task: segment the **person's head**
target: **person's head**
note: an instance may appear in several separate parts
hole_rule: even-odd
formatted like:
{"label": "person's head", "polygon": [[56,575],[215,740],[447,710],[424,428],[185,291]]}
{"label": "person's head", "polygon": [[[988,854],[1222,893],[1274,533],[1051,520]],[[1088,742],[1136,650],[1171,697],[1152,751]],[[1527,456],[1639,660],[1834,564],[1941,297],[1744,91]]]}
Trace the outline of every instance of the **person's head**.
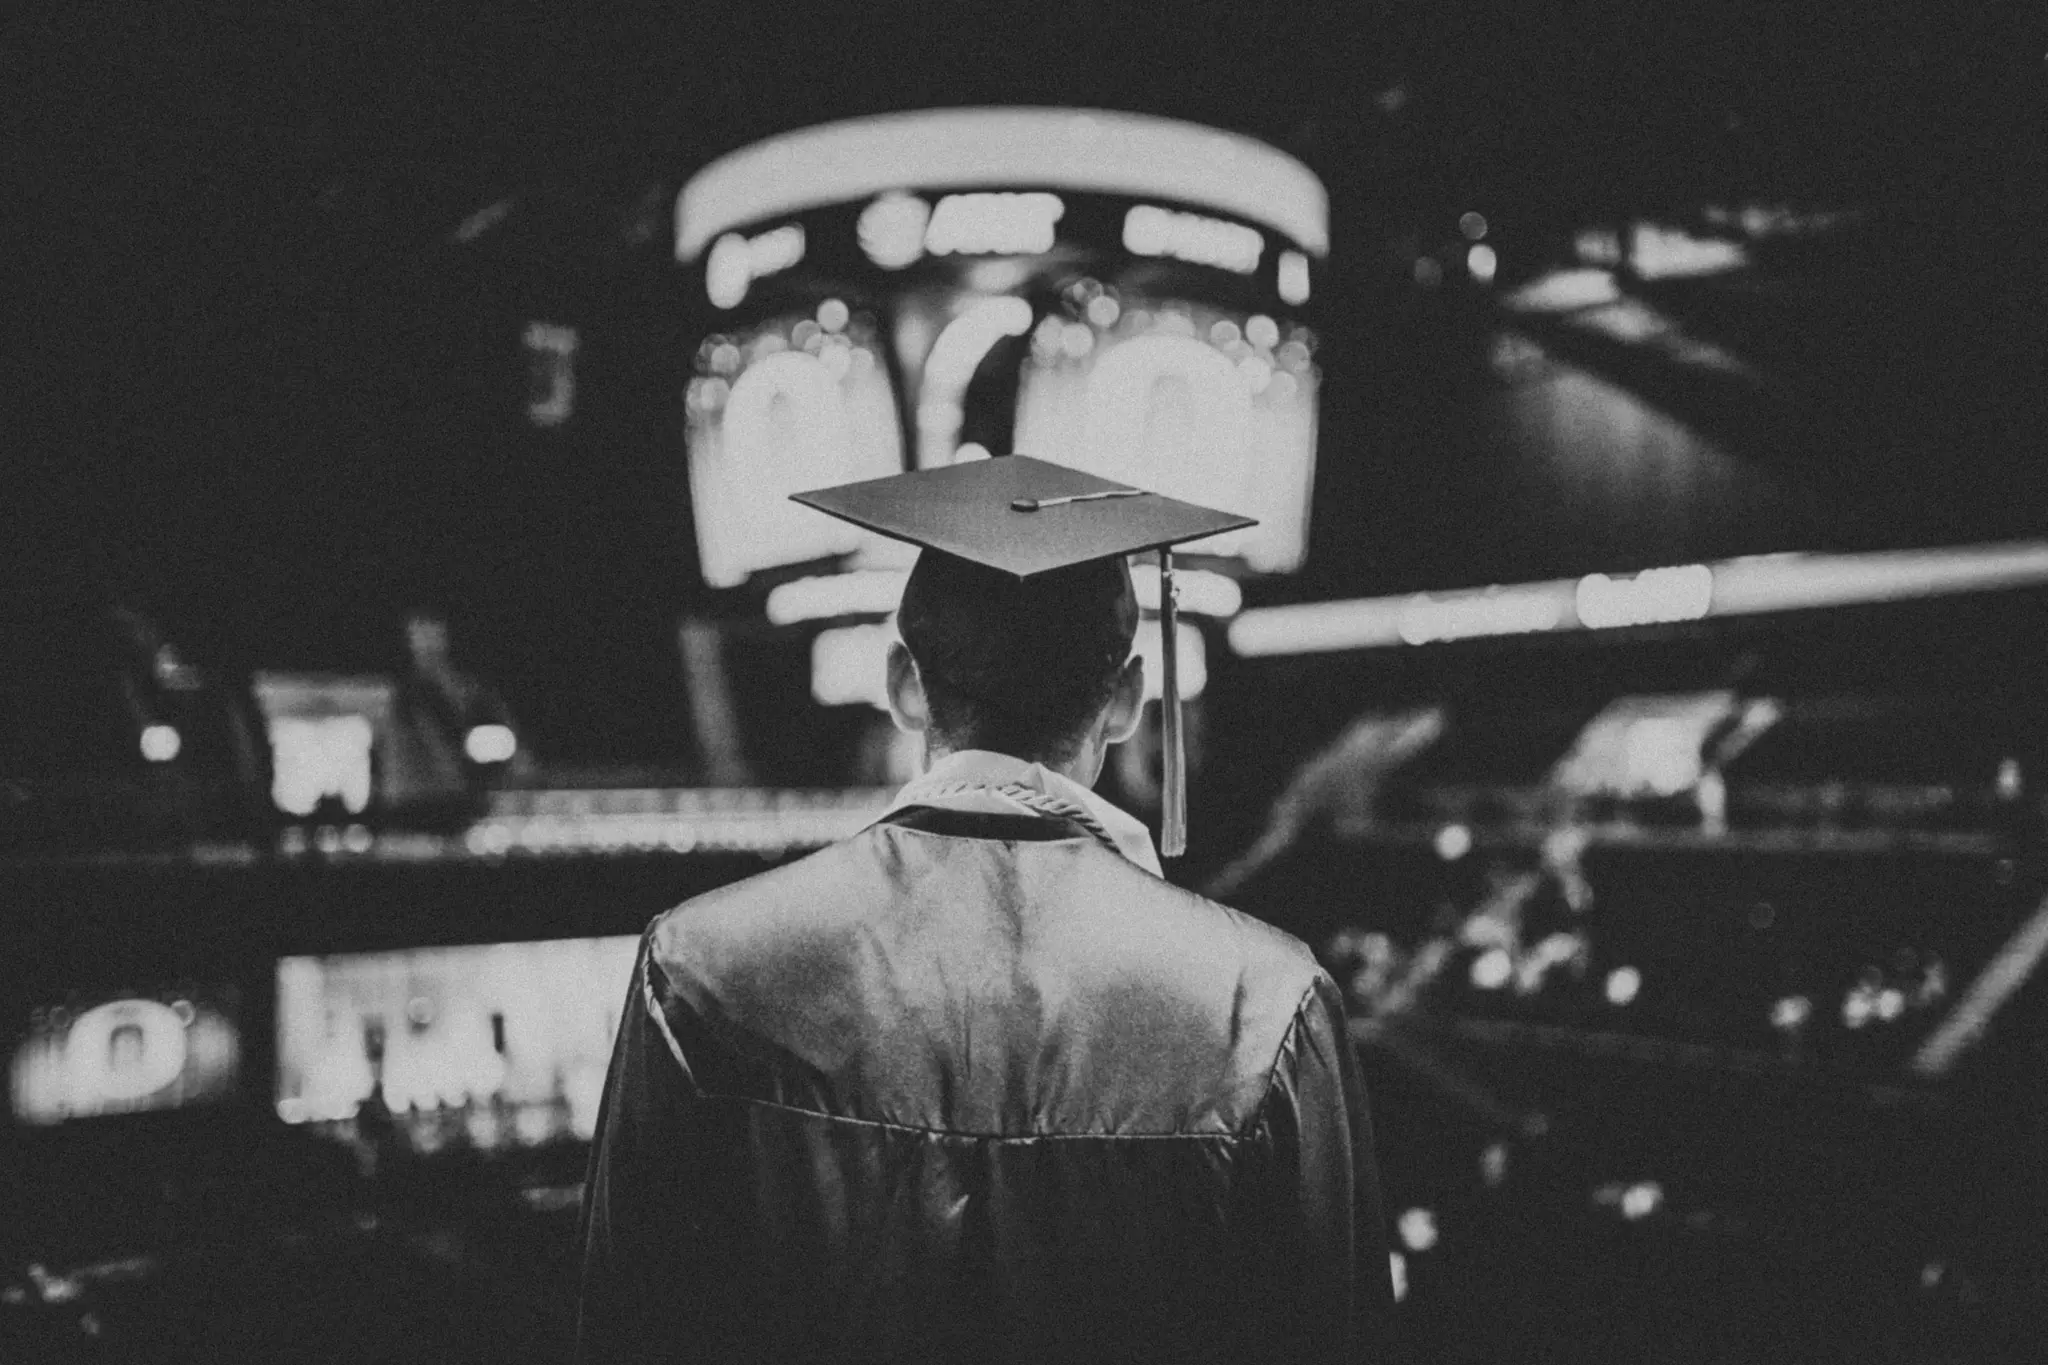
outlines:
{"label": "person's head", "polygon": [[1142,719],[1143,665],[1131,649],[1140,614],[1127,565],[1120,555],[1042,574],[1027,580],[929,549],[922,552],[906,586],[897,619],[901,641],[890,648],[887,685],[889,708],[899,727],[926,735],[928,757],[974,747],[1036,761],[1092,784],[1108,746],[1129,738]]}

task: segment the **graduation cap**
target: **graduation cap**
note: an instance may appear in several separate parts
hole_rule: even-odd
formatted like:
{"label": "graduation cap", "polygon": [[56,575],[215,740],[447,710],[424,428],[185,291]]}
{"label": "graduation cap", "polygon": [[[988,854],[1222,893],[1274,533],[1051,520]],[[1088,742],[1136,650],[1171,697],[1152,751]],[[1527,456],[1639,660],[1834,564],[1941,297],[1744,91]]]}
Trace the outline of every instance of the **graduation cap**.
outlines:
{"label": "graduation cap", "polygon": [[1170,858],[1185,851],[1185,770],[1178,685],[1172,546],[1257,524],[1253,519],[1172,499],[1029,456],[1008,455],[796,494],[794,500],[879,534],[958,558],[1024,582],[1066,568],[1156,550],[1161,574],[1163,811],[1160,852]]}

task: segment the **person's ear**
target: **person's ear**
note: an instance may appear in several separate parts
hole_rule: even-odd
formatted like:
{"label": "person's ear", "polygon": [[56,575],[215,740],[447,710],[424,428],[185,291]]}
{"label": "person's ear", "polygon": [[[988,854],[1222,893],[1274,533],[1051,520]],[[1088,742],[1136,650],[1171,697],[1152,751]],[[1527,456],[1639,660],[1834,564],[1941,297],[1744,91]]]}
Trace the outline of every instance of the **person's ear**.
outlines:
{"label": "person's ear", "polygon": [[1141,655],[1133,653],[1118,674],[1111,699],[1105,712],[1103,736],[1106,744],[1120,744],[1131,738],[1141,725],[1144,715],[1145,685],[1144,662]]}
{"label": "person's ear", "polygon": [[901,640],[891,642],[887,653],[885,687],[885,697],[892,720],[900,730],[913,734],[924,733],[930,722],[928,702],[915,661]]}

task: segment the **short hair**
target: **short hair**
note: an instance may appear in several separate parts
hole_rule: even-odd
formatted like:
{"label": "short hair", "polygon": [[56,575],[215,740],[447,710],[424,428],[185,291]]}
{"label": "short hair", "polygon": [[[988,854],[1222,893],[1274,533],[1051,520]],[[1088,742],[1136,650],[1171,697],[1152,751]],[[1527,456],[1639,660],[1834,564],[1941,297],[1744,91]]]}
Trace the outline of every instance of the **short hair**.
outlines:
{"label": "short hair", "polygon": [[947,748],[984,748],[1036,761],[1068,762],[1078,750],[1082,735],[1112,697],[1119,671],[1129,657],[1140,614],[1128,566],[1122,555],[1023,578],[926,548],[908,578],[898,615],[898,630],[918,668],[928,705],[931,731]]}

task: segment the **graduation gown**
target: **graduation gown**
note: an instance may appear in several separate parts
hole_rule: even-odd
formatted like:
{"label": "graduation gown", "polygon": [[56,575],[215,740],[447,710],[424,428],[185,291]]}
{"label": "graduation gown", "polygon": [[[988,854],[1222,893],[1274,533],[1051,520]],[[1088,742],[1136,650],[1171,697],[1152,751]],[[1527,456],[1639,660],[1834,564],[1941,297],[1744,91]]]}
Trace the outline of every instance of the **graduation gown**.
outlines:
{"label": "graduation gown", "polygon": [[1339,990],[1298,939],[1141,871],[1081,823],[1055,816],[911,806],[814,855],[697,898],[656,918],[641,942],[595,1134],[581,1224],[578,1359],[609,1361],[1374,1361],[1391,1358],[1391,1290],[1367,1101]]}

